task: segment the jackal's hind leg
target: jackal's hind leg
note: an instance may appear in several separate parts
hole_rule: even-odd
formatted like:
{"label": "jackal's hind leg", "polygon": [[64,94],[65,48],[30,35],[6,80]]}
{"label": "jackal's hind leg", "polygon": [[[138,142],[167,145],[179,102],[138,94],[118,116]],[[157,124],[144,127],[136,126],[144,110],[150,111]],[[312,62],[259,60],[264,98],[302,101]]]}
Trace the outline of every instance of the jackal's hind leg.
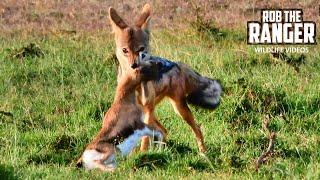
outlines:
{"label": "jackal's hind leg", "polygon": [[187,102],[185,98],[171,98],[171,104],[173,105],[175,112],[181,116],[188,124],[192,129],[196,137],[196,139],[200,152],[205,152],[206,150],[202,133],[200,128],[196,123],[192,114],[187,104]]}

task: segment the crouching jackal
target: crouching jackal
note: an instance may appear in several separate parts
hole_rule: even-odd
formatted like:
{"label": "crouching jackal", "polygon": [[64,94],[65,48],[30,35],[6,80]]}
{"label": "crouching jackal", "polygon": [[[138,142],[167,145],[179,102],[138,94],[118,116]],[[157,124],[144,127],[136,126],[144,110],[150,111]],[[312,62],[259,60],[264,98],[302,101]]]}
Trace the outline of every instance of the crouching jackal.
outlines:
{"label": "crouching jackal", "polygon": [[102,128],[93,140],[87,146],[79,161],[77,163],[78,168],[83,166],[87,169],[93,169],[97,168],[103,171],[113,171],[116,167],[116,153],[118,152],[125,156],[129,154],[143,136],[147,136],[154,137],[161,141],[163,136],[159,130],[144,123],[143,120],[143,112],[141,106],[136,103],[135,89],[143,82],[158,78],[158,66],[156,62],[146,61],[139,61],[136,68],[126,72],[120,79],[116,89],[116,93],[114,101],[112,105],[105,115],[104,118]]}

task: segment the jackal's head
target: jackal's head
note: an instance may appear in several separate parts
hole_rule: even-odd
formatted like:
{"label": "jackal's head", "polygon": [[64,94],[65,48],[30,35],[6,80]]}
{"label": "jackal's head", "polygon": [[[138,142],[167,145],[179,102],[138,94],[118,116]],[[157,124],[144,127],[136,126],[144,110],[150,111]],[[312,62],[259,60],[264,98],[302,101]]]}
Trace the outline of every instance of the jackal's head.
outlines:
{"label": "jackal's head", "polygon": [[122,70],[126,70],[131,67],[133,69],[137,67],[137,63],[139,52],[149,52],[149,23],[151,11],[151,8],[149,4],[146,4],[143,8],[142,12],[136,21],[134,21],[134,25],[128,25],[118,14],[115,9],[109,7],[109,17],[112,27],[114,34],[115,32],[116,50],[116,54],[120,64]]}

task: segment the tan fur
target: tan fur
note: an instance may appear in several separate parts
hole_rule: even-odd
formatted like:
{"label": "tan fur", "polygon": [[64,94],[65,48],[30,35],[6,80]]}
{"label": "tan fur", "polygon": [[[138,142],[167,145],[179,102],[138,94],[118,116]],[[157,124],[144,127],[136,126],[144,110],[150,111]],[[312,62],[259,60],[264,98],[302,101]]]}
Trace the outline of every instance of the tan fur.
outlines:
{"label": "tan fur", "polygon": [[[157,119],[154,113],[155,106],[165,97],[169,97],[175,110],[190,126],[195,134],[199,149],[203,153],[206,149],[202,133],[199,126],[197,125],[191,112],[187,104],[186,97],[187,95],[196,89],[195,84],[196,79],[193,78],[192,73],[194,73],[190,68],[183,64],[179,64],[180,69],[176,67],[164,74],[159,82],[151,81],[150,82],[141,84],[141,88],[137,90],[138,92],[138,100],[143,107],[145,115],[145,123],[161,129],[163,134],[167,134],[167,131]],[[133,26],[123,26],[124,21],[120,17],[113,8],[109,8],[110,20],[115,35],[116,49],[116,54],[120,65],[119,67],[118,80],[124,74],[131,69],[130,67],[136,60],[141,47],[144,47],[143,52],[149,52],[149,31],[148,26],[151,13],[151,7],[147,3],[144,7],[140,16]],[[147,150],[149,143],[149,137],[144,137],[142,143],[140,150]],[[124,48],[128,48],[129,53],[124,54],[122,50]]]}
{"label": "tan fur", "polygon": [[[134,70],[132,69],[122,76],[117,86],[116,93],[114,100],[110,108],[105,115],[103,120],[103,124],[101,129],[94,139],[86,146],[85,152],[92,150],[103,155],[99,160],[94,160],[94,166],[99,169],[103,171],[111,171],[114,170],[106,167],[105,163],[111,156],[115,155],[117,151],[116,144],[120,144],[113,140],[119,141],[124,140],[130,136],[135,130],[141,130],[147,127],[147,128],[156,132],[161,131],[154,127],[150,126],[146,124],[142,121],[143,113],[141,106],[136,102],[136,95],[135,91],[138,86],[140,86],[140,83],[149,80],[156,79],[158,72],[158,68],[155,63],[147,62],[139,62],[138,67]],[[82,165],[83,160],[83,156],[78,160],[77,165],[78,167]],[[146,73],[146,68],[150,73]],[[116,164],[114,161],[112,164]]]}

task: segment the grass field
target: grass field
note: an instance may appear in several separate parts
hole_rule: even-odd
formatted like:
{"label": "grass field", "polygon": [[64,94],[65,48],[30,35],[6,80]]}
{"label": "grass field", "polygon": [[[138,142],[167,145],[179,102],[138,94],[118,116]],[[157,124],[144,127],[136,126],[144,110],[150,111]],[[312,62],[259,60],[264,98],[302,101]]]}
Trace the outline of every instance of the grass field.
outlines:
{"label": "grass field", "polygon": [[[112,174],[75,169],[75,162],[82,152],[85,146],[100,129],[102,117],[112,102],[116,83],[116,64],[113,37],[109,32],[64,32],[39,36],[31,35],[2,36],[0,42],[0,179],[127,179],[213,179],[272,179],[320,179],[320,92],[320,46],[309,46],[310,52],[303,57],[299,54],[290,54],[285,58],[275,58],[270,54],[256,54],[253,47],[246,44],[246,33],[244,29],[232,30],[197,32],[193,27],[186,30],[156,30],[152,32],[151,45],[153,54],[186,63],[205,76],[220,79],[224,87],[224,93],[221,105],[214,112],[191,107],[196,119],[201,126],[208,149],[205,157],[199,154],[192,131],[174,112],[170,104],[164,100],[157,108],[157,115],[169,132],[168,140],[165,148],[161,149],[154,147],[146,153],[137,152],[126,158],[119,157],[119,168]],[[270,130],[277,134],[272,154],[259,170],[255,170],[255,162],[268,146],[268,134],[261,126],[267,115],[270,117]]]}

